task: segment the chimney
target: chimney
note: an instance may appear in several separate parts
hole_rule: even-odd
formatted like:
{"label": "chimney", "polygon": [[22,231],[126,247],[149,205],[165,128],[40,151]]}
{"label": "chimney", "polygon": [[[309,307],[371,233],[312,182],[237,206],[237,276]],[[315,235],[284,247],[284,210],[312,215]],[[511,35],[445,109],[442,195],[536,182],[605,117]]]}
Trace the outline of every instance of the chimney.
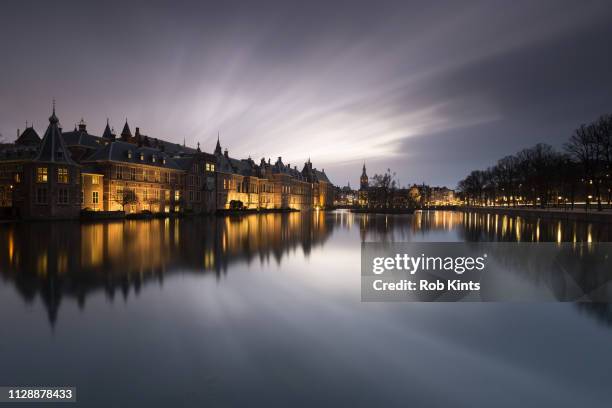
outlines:
{"label": "chimney", "polygon": [[136,127],[135,130],[135,137],[136,137],[140,136],[140,132],[139,127]]}
{"label": "chimney", "polygon": [[224,155],[227,159],[228,157],[228,151],[226,148],[224,151]]}

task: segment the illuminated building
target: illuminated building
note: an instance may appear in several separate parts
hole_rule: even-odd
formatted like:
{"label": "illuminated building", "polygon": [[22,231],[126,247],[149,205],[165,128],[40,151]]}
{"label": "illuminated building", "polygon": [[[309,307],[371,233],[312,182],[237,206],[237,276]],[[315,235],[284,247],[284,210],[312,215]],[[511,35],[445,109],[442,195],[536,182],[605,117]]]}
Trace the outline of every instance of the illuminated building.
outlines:
{"label": "illuminated building", "polygon": [[227,151],[222,152],[219,139],[213,154],[202,152],[198,144],[197,149],[147,136],[137,126],[133,135],[126,120],[119,138],[107,123],[102,136],[89,135],[84,119],[69,132],[62,132],[54,110],[49,126],[41,142],[33,127],[27,127],[14,143],[0,145],[0,215],[19,218],[77,218],[81,211],[122,211],[126,213],[211,213],[219,209],[282,209],[305,210],[331,207],[333,203],[334,189],[324,171],[315,169],[309,159],[301,171],[282,162],[280,156],[274,164],[263,159],[258,165],[251,159],[235,159],[230,157]]}

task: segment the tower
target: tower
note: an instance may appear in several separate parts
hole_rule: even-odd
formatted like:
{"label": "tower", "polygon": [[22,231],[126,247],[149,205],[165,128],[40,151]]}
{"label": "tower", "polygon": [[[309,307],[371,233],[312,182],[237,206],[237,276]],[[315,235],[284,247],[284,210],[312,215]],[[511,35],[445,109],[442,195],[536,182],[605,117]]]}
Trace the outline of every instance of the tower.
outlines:
{"label": "tower", "polygon": [[360,188],[361,190],[365,190],[368,189],[369,185],[369,183],[368,176],[367,176],[365,163],[364,161],[363,167],[362,174],[360,178]]}

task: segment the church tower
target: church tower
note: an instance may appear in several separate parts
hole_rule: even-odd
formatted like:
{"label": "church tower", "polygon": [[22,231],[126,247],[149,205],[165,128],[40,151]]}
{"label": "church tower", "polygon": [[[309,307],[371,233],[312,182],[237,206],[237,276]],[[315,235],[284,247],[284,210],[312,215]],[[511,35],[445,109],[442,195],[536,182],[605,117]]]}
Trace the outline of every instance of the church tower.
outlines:
{"label": "church tower", "polygon": [[369,185],[368,175],[367,177],[365,162],[364,163],[361,177],[360,178],[360,188],[361,190],[365,190],[368,189]]}

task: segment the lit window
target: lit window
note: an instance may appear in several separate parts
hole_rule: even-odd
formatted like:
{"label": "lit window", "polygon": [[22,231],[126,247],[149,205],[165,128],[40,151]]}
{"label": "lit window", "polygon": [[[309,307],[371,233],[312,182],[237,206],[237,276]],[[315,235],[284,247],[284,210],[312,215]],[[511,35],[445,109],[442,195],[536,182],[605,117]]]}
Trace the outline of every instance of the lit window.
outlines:
{"label": "lit window", "polygon": [[36,170],[36,181],[39,183],[46,183],[48,179],[47,180],[48,169],[45,167],[38,167]]}
{"label": "lit window", "polygon": [[57,182],[65,184],[69,182],[69,178],[68,169],[66,168],[58,168],[57,171]]}
{"label": "lit window", "polygon": [[94,185],[98,185],[99,183],[99,176],[95,175],[92,176],[92,180],[91,184]]}
{"label": "lit window", "polygon": [[127,155],[127,156],[130,160],[132,157],[132,151],[130,150],[128,150]]}
{"label": "lit window", "polygon": [[180,201],[181,195],[181,194],[180,190],[176,190],[175,193],[175,201]]}

